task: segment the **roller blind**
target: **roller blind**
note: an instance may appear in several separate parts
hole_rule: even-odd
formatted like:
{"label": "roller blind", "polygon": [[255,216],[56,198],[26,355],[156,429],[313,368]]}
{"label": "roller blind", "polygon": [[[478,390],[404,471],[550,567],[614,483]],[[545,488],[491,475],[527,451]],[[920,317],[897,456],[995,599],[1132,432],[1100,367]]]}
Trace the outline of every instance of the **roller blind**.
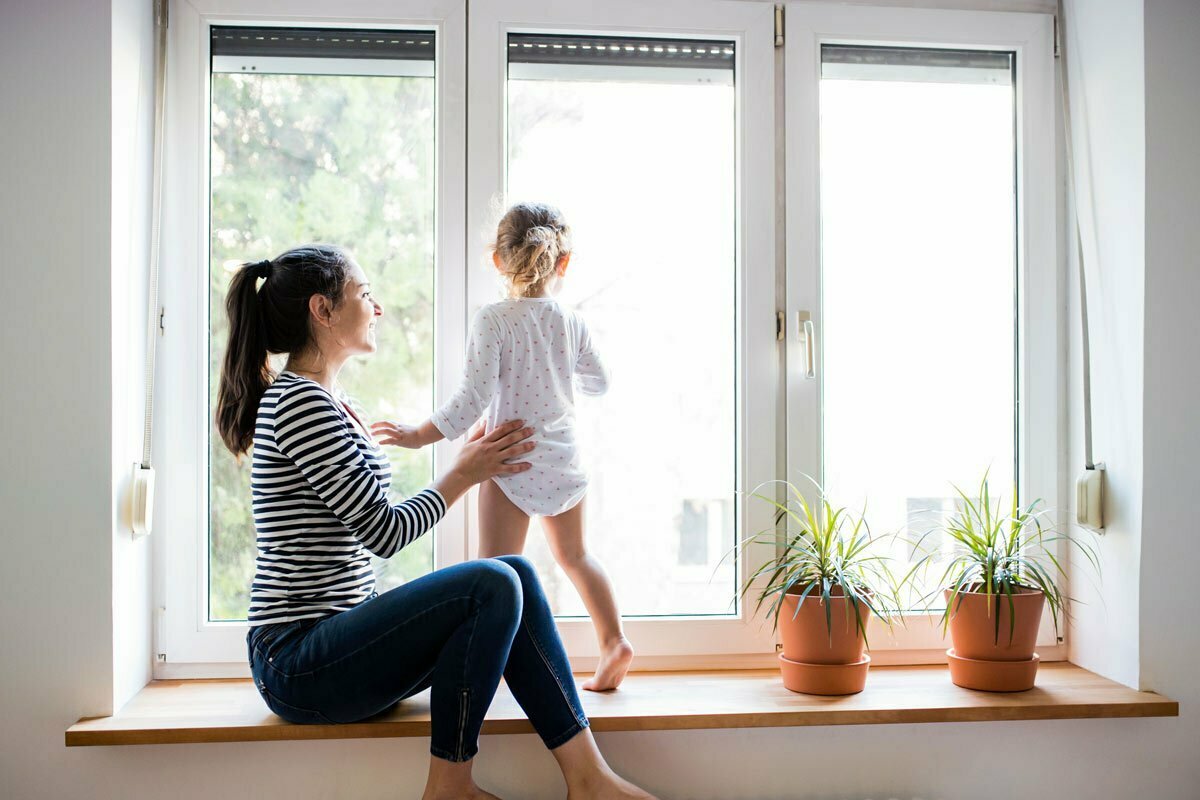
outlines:
{"label": "roller blind", "polygon": [[733,84],[736,49],[733,41],[590,35],[561,35],[513,33],[507,37],[509,79],[550,80],[644,80],[660,82]]}
{"label": "roller blind", "polygon": [[821,78],[828,80],[868,80],[959,83],[982,83],[998,85],[1012,85],[1015,59],[1013,52],[951,49],[844,45],[826,44],[821,47]]}
{"label": "roller blind", "polygon": [[435,32],[426,31],[213,26],[211,30],[212,72],[364,75],[433,76],[436,47]]}

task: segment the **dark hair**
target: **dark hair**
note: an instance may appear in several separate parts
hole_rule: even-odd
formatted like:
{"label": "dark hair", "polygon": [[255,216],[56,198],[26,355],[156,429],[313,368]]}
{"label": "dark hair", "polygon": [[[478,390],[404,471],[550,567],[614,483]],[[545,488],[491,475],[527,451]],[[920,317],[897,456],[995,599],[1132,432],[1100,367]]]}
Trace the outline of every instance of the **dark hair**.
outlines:
{"label": "dark hair", "polygon": [[335,306],[340,302],[349,270],[350,256],[338,246],[321,244],[294,248],[271,260],[243,264],[232,278],[226,301],[230,332],[220,379],[215,420],[217,429],[225,445],[238,457],[251,447],[258,407],[263,395],[274,379],[268,360],[269,354],[296,353],[305,350],[311,343],[309,300],[316,293],[327,297]]}

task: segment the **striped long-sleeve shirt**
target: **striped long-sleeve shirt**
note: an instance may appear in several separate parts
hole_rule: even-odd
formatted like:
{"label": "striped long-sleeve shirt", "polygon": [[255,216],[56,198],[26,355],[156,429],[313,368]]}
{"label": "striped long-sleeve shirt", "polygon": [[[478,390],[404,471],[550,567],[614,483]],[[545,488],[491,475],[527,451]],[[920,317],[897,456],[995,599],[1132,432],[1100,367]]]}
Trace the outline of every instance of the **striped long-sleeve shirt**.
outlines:
{"label": "striped long-sleeve shirt", "polygon": [[249,626],[321,617],[354,607],[373,593],[375,583],[368,553],[388,558],[432,528],[446,512],[445,500],[435,489],[429,488],[395,506],[386,499],[391,480],[391,465],[378,447],[353,424],[344,405],[317,383],[285,371],[267,390],[259,406],[254,434],[251,483],[258,552],[250,599]]}

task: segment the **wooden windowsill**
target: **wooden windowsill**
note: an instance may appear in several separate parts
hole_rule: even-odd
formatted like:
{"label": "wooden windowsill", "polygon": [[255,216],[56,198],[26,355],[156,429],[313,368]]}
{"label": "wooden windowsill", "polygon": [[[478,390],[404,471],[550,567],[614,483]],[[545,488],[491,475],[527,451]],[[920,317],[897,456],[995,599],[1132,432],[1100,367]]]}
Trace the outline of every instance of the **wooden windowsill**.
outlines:
{"label": "wooden windowsill", "polygon": [[[1156,694],[1136,691],[1068,663],[1042,663],[1036,688],[1022,693],[994,694],[958,688],[950,682],[945,665],[871,668],[866,690],[858,695],[833,698],[794,694],[783,687],[777,670],[641,673],[630,674],[619,691],[607,694],[581,693],[594,730],[613,731],[767,727],[862,724],[1178,716],[1178,704]],[[429,736],[430,726],[428,691],[410,698],[391,711],[367,722],[341,725],[293,725],[269,712],[250,680],[152,681],[115,716],[81,720],[66,731],[67,746],[229,742]],[[483,734],[531,733],[533,728],[503,684],[483,724]]]}

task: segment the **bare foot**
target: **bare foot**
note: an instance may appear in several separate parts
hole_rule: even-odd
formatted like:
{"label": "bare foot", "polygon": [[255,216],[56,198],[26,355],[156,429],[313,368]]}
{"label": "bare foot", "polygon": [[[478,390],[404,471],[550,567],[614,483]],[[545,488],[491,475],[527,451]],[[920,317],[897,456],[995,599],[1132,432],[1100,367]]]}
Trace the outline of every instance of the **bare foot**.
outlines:
{"label": "bare foot", "polygon": [[605,647],[601,655],[599,664],[592,678],[581,685],[585,690],[601,692],[616,689],[623,680],[631,664],[634,654],[634,649],[630,643],[625,637],[621,636]]}
{"label": "bare foot", "polygon": [[421,800],[501,800],[496,796],[483,790],[477,786],[472,777],[472,760],[454,763],[431,755],[428,779]]}
{"label": "bare foot", "polygon": [[441,791],[436,790],[431,793],[428,788],[421,800],[501,800],[498,797],[476,786],[471,787]]}
{"label": "bare foot", "polygon": [[568,791],[567,800],[658,800],[655,796],[643,790],[615,774],[610,770],[598,780],[591,782],[575,791]]}

